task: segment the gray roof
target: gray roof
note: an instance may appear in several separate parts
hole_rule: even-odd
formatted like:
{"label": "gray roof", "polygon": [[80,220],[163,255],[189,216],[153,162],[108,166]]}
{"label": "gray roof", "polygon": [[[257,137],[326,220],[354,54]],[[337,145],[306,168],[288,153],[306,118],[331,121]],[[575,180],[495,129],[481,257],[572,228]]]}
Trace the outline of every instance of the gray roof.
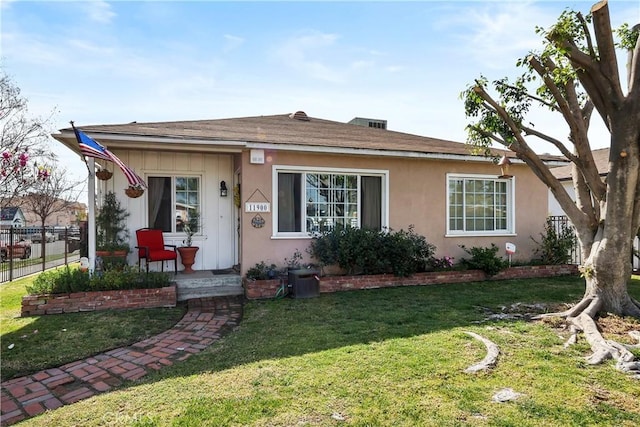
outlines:
{"label": "gray roof", "polygon": [[6,207],[0,209],[0,218],[2,221],[13,220],[16,216],[20,210],[20,208],[18,207]]}

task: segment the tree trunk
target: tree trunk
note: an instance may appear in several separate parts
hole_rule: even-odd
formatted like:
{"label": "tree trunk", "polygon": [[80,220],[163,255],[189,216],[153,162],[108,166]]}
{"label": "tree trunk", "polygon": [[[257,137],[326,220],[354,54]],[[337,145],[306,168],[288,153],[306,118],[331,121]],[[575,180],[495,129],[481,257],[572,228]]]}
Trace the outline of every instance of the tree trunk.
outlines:
{"label": "tree trunk", "polygon": [[584,273],[586,280],[585,298],[592,299],[598,298],[600,302],[600,311],[618,315],[640,317],[640,309],[628,293],[627,284],[631,274],[631,268],[627,254],[630,253],[630,243],[628,251],[619,252],[616,247],[596,242],[592,251],[592,257],[584,264],[593,268],[587,266]]}
{"label": "tree trunk", "polygon": [[634,215],[640,202],[635,196],[639,185],[640,153],[640,140],[638,122],[628,119],[633,109],[623,107],[620,111],[611,115],[611,145],[609,157],[609,172],[607,176],[607,189],[605,200],[601,202],[602,216],[589,249],[583,246],[583,254],[587,253],[583,266],[586,279],[586,297],[598,297],[601,303],[600,310],[623,316],[628,315],[640,318],[640,307],[628,294],[627,283],[631,277],[632,267],[630,260],[633,240],[637,232],[638,220]]}

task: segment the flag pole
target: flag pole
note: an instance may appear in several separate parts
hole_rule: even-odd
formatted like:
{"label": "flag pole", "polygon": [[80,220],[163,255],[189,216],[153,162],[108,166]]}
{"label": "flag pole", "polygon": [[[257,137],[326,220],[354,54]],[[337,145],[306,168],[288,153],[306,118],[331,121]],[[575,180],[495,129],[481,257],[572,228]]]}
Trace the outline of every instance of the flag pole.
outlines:
{"label": "flag pole", "polygon": [[91,157],[87,159],[89,170],[89,175],[88,179],[89,183],[88,200],[89,207],[88,222],[87,226],[88,244],[89,272],[93,274],[95,268],[96,250],[96,205],[95,198],[96,200],[95,189],[95,159]]}
{"label": "flag pole", "polygon": [[[88,169],[88,207],[87,236],[89,269],[89,273],[92,275],[95,269],[96,247],[96,220],[95,169],[95,159],[92,157],[82,156]],[[69,121],[72,127],[79,143],[80,141],[73,121]]]}

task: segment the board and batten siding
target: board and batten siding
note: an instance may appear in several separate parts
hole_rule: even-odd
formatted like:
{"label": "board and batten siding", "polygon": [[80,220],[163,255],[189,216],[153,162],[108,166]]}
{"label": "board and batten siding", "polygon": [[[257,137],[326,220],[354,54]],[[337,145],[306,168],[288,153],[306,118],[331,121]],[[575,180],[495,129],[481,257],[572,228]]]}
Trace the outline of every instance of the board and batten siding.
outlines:
{"label": "board and batten siding", "polygon": [[[197,270],[206,270],[230,268],[237,263],[237,241],[235,237],[233,198],[233,156],[225,154],[158,152],[131,150],[113,150],[116,155],[146,180],[150,176],[198,176],[201,180],[201,232],[193,236],[193,245],[200,247],[193,268]],[[128,220],[128,227],[131,232],[130,243],[132,251],[129,255],[129,263],[137,263],[137,253],[133,250],[137,244],[135,230],[148,226],[148,193],[137,199],[128,198],[123,191],[128,186],[125,176],[117,169],[112,179],[102,183],[97,200],[101,200],[105,191],[114,191],[124,206],[130,213]],[[185,237],[184,233],[165,233],[165,243],[182,247]],[[225,181],[230,194],[226,197],[220,197],[220,181]],[[154,270],[160,268],[160,263],[153,263],[149,266]],[[173,266],[168,263],[165,268],[171,270]],[[182,268],[179,263],[178,270]]]}

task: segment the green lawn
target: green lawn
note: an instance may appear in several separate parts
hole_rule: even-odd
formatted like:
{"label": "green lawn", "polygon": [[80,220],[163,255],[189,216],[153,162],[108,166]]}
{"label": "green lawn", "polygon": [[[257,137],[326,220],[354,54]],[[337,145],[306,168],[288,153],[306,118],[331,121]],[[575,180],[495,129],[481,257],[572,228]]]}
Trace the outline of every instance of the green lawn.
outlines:
{"label": "green lawn", "polygon": [[37,276],[31,276],[0,285],[0,326],[2,366],[1,377],[3,381],[10,378],[57,366],[107,350],[140,341],[172,327],[184,315],[184,307],[170,309],[145,309],[125,311],[110,311],[83,313],[76,313],[20,318],[21,297],[26,294],[25,286]]}
{"label": "green lawn", "polygon": [[[333,425],[373,426],[455,426],[460,425],[497,426],[640,426],[640,382],[620,373],[610,363],[597,367],[585,365],[583,357],[589,350],[583,341],[567,350],[562,347],[567,333],[542,324],[522,321],[485,321],[488,309],[495,312],[514,303],[575,302],[583,293],[583,283],[577,277],[385,289],[336,293],[303,300],[254,301],[247,303],[240,326],[206,351],[112,392],[56,410],[27,421],[22,425],[217,426],[257,425],[262,426]],[[464,332],[475,331],[499,344],[501,351],[497,367],[489,372],[469,375],[463,369],[485,357],[485,347]],[[492,403],[492,395],[506,386],[522,394],[518,400],[506,403]],[[633,295],[640,299],[640,277],[629,286]]]}

